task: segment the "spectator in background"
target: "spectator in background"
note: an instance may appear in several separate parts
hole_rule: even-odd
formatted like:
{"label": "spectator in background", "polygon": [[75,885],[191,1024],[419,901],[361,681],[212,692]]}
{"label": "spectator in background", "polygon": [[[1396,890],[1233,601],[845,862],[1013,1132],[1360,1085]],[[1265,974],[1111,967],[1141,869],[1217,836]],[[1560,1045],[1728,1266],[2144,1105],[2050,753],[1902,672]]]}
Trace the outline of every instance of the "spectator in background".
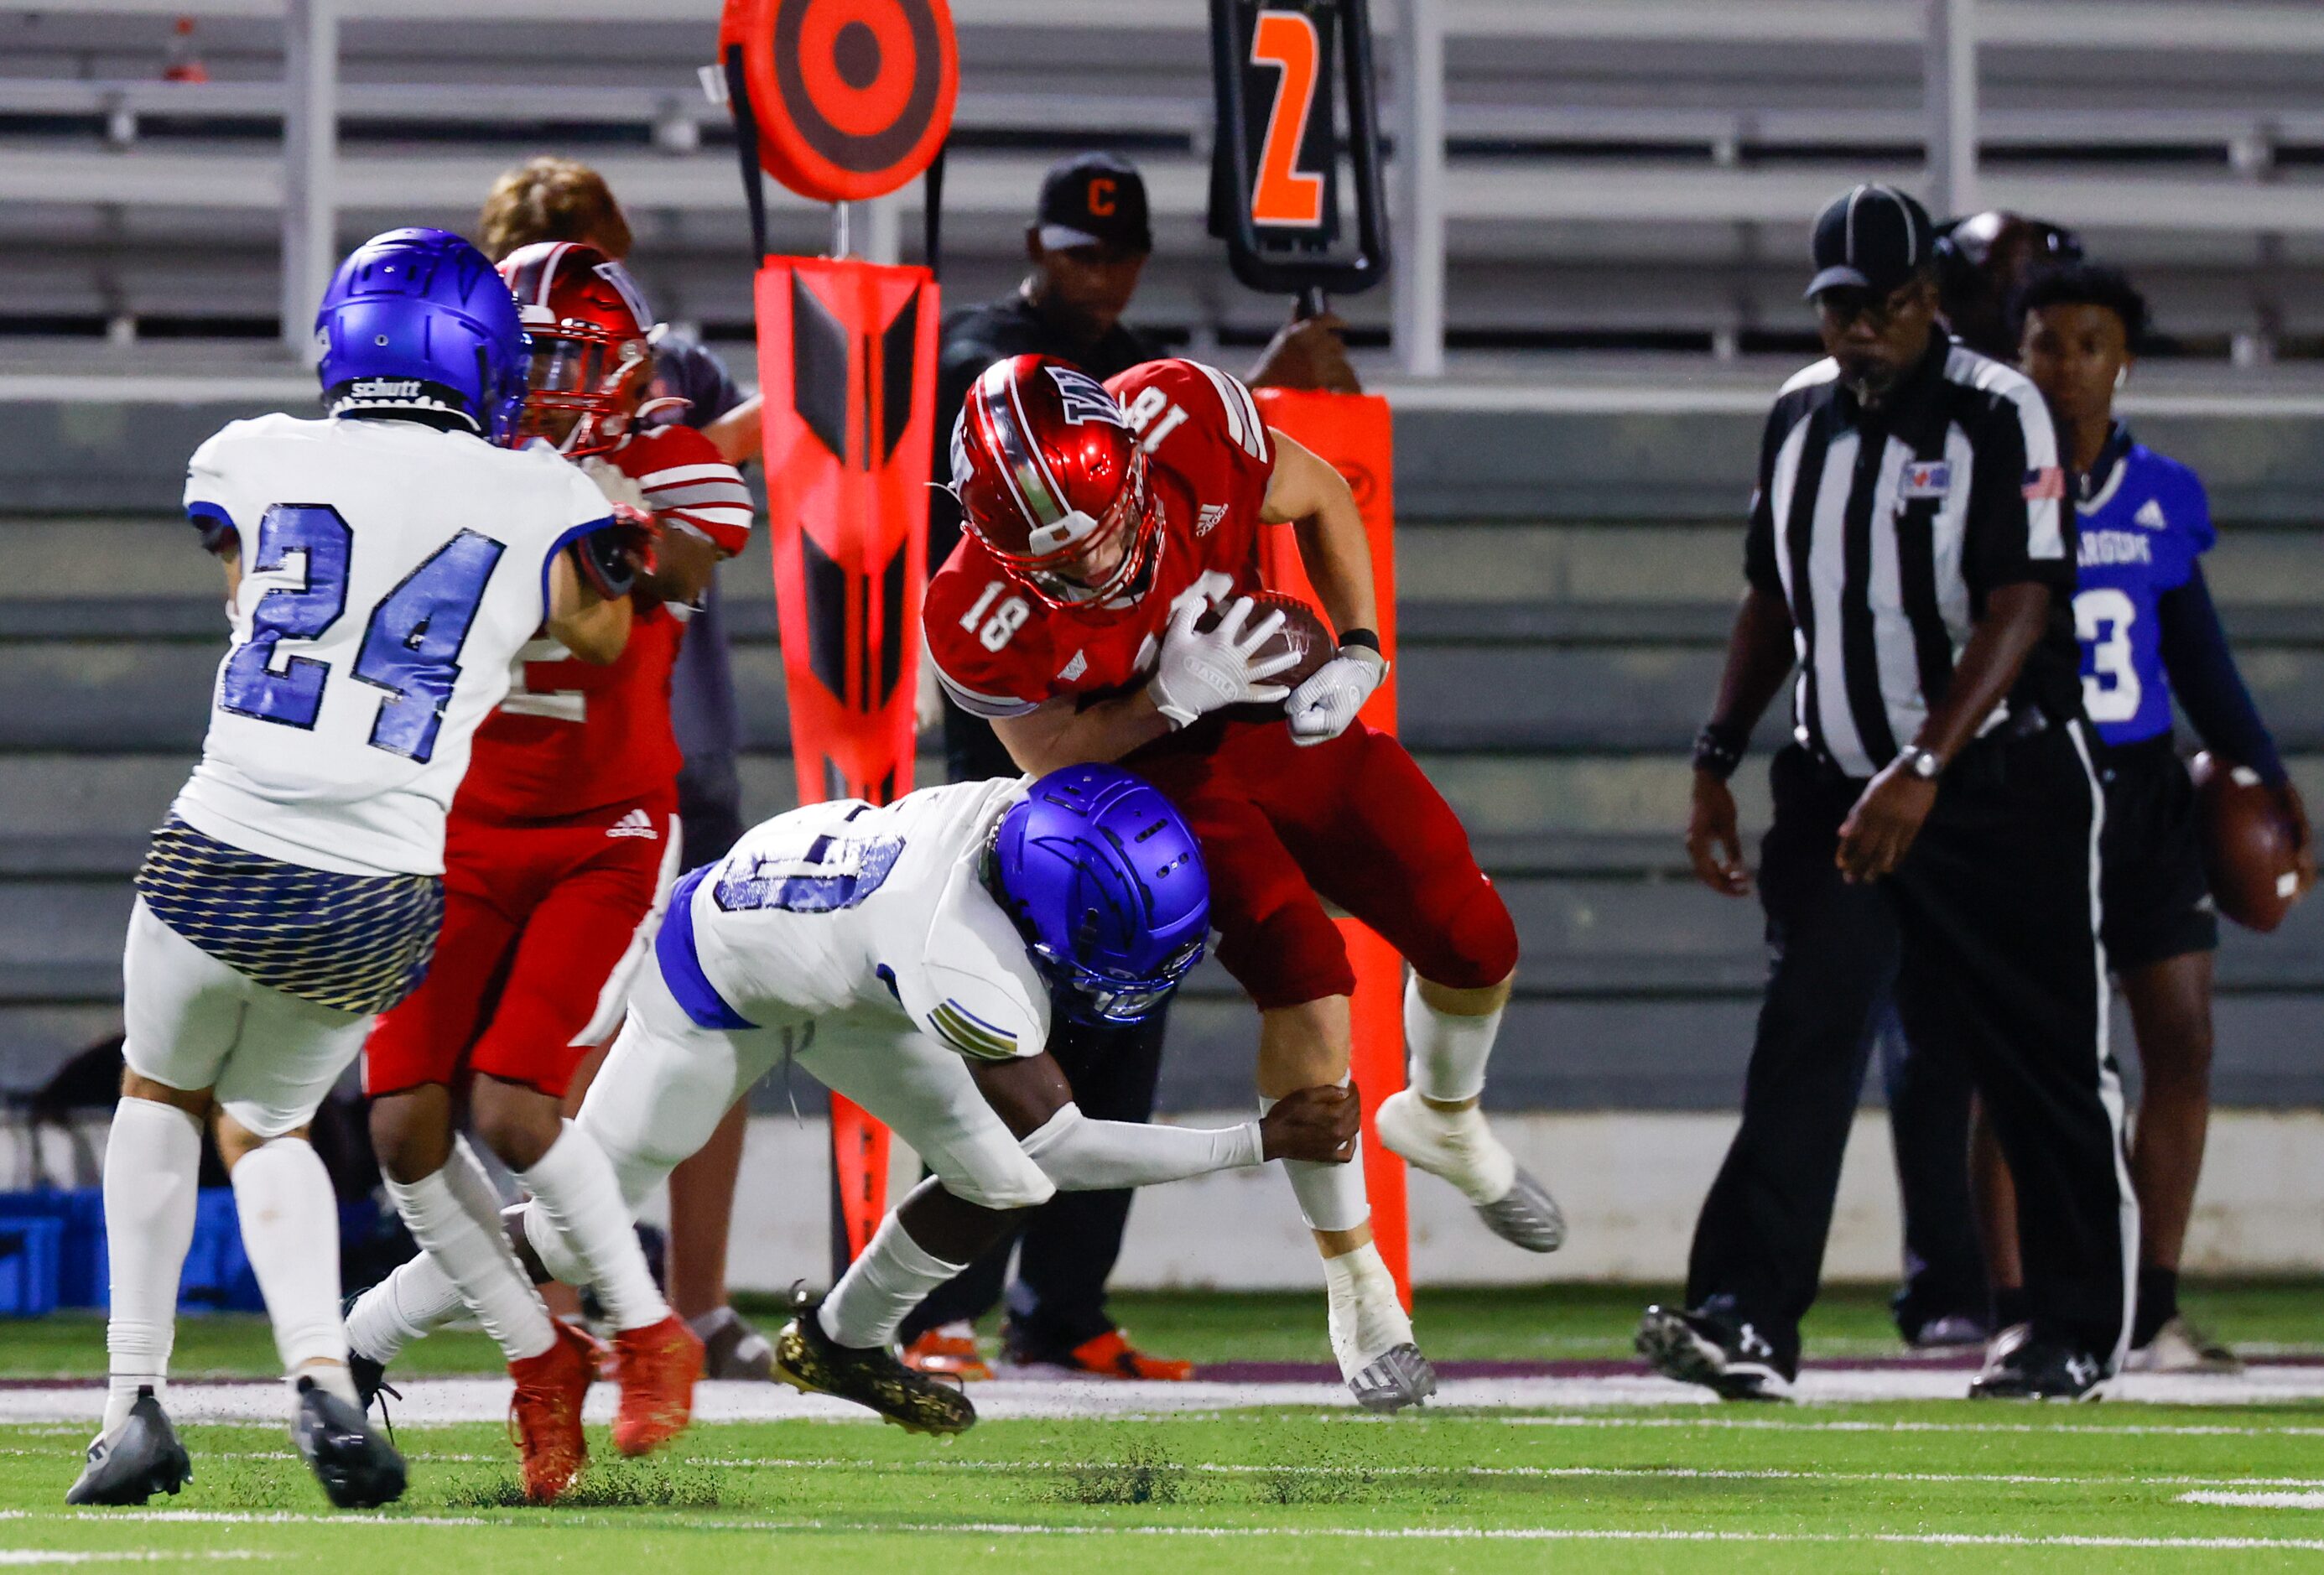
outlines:
{"label": "spectator in background", "polygon": [[[706,1377],[769,1377],[772,1349],[728,1304],[725,1276],[728,1237],[747,1118],[739,1102],[704,1147],[671,1175],[671,1218],[665,1267],[669,1301],[706,1343]],[[737,765],[741,729],[715,583],[687,628],[671,682],[672,717],[685,762],[678,781],[684,868],[689,870],[724,856],[742,831]],[[478,216],[479,246],[494,263],[523,245],[544,240],[592,244],[619,262],[633,246],[631,228],[602,175],[580,161],[544,155],[510,170],[497,180]],[[726,368],[713,353],[691,338],[658,326],[653,337],[655,361],[649,401],[678,401],[658,417],[702,428],[733,462],[757,449],[754,399],[747,403]],[[575,1082],[570,1101],[578,1104],[595,1060]],[[745,427],[752,435],[746,447],[736,440]]]}
{"label": "spectator in background", "polygon": [[[1027,353],[1056,356],[1102,381],[1165,353],[1122,320],[1154,246],[1147,192],[1138,168],[1117,155],[1093,152],[1063,159],[1047,172],[1025,243],[1029,272],[1014,291],[947,317],[939,350],[935,470],[939,487],[951,481],[950,435],[974,380],[994,362]],[[1057,1365],[1111,1376],[1178,1379],[1192,1377],[1192,1364],[1153,1358],[1129,1346],[1105,1310],[1105,1285],[1120,1252],[1131,1193],[1066,1193],[1029,1213],[1019,1241],[1005,1240],[923,1303],[902,1326],[908,1360],[926,1369],[982,1377],[989,1371],[974,1342],[972,1322],[1001,1300],[1011,1246],[1019,1248],[1018,1282],[1007,1289],[1006,1360]],[[1093,1119],[1140,1122],[1152,1116],[1167,1011],[1131,1027],[1106,1030],[1070,1027],[1051,1044],[1084,1111]],[[1293,321],[1271,341],[1248,380],[1251,385],[1357,391],[1335,317]],[[954,782],[1020,774],[989,723],[945,699],[941,700],[948,776]],[[931,572],[953,553],[962,531],[957,503],[941,489],[931,494],[928,558]]]}
{"label": "spectator in background", "polygon": [[2083,259],[2082,243],[2071,231],[2050,221],[2001,210],[1988,210],[1950,221],[1941,228],[1937,247],[1941,318],[1956,337],[1980,354],[2008,364],[2017,359],[2021,313],[2015,304],[2019,293],[2036,272]]}
{"label": "spectator in background", "polygon": [[[2305,809],[2236,668],[2199,559],[2217,539],[2201,480],[2188,467],[2140,444],[2115,416],[2114,401],[2146,332],[2147,303],[2119,269],[2081,262],[2037,273],[2015,299],[2024,367],[2053,411],[2079,519],[2078,632],[2083,643],[2084,705],[2102,741],[2095,754],[2107,803],[2101,844],[2106,959],[2126,999],[2144,1075],[2128,1166],[2140,1205],[2140,1257],[2129,1368],[2145,1371],[2236,1373],[2242,1364],[2180,1313],[2178,1268],[2204,1152],[2209,1107],[2212,964],[2218,928],[2200,855],[2196,795],[2173,739],[2173,699],[2216,756],[2257,773],[2295,833],[2302,891],[2315,881],[2315,857]],[[1981,1134],[1982,1180],[1990,1195],[1985,1215],[1999,1330],[2019,1322],[2024,1297],[2009,1173],[1987,1134]]]}

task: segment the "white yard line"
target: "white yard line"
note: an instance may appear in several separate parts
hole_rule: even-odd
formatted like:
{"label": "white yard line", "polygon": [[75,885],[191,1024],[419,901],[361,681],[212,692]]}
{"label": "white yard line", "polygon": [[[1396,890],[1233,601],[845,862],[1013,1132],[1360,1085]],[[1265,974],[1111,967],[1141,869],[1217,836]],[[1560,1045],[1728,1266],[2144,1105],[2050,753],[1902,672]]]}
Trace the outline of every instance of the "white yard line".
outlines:
{"label": "white yard line", "polygon": [[2262,1551],[2324,1552],[2324,1539],[2006,1534],[1794,1533],[1725,1530],[1445,1526],[1434,1527],[1386,1527],[1044,1524],[1029,1523],[890,1524],[805,1521],[775,1522],[692,1522],[703,1529],[758,1530],[879,1531],[938,1534],[1224,1539],[1289,1537],[1418,1542],[1670,1543],[1796,1544],[1880,1544],[1931,1546],[2188,1551]]}
{"label": "white yard line", "polygon": [[[1785,1533],[1723,1529],[1457,1526],[1406,1527],[1057,1524],[1001,1522],[905,1523],[820,1519],[719,1519],[649,1515],[624,1523],[641,1527],[649,1522],[695,1531],[793,1532],[957,1535],[1189,1538],[1206,1541],[1290,1537],[1400,1542],[1655,1543],[1843,1545],[1847,1544],[2176,1551],[2296,1552],[2324,1553],[2324,1538],[1935,1533]],[[471,1517],[171,1511],[115,1511],[79,1516],[41,1516],[44,1519],[362,1526],[375,1528],[530,1524]],[[86,1555],[89,1558],[265,1557],[263,1552]]]}
{"label": "white yard line", "polygon": [[272,1553],[247,1550],[167,1552],[151,1551],[79,1551],[0,1548],[0,1567],[46,1565],[77,1565],[92,1563],[176,1561],[189,1560],[254,1560],[277,1557]]}
{"label": "white yard line", "polygon": [[240,1524],[321,1524],[386,1527],[403,1525],[472,1527],[507,1524],[478,1516],[346,1514],[337,1515],[282,1511],[260,1512],[125,1508],[111,1508],[49,1513],[40,1518],[103,1524],[124,1522]]}
{"label": "white yard line", "polygon": [[[1343,1387],[1333,1383],[1179,1383],[997,1379],[970,1387],[981,1416],[991,1419],[1130,1418],[1279,1407],[1358,1416]],[[1718,1407],[1719,1403],[1700,1388],[1643,1374],[1603,1377],[1450,1379],[1441,1387],[1434,1407],[1545,1411],[1628,1406]],[[2108,1393],[2121,1401],[2218,1406],[2324,1399],[2324,1368],[2258,1367],[2239,1378],[2131,1375],[2116,1380]],[[696,1417],[706,1423],[788,1420],[872,1422],[871,1414],[846,1403],[759,1382],[706,1382],[697,1389]],[[1960,1373],[1891,1369],[1809,1373],[1794,1392],[1807,1405],[1960,1398],[1966,1384]],[[499,1421],[506,1415],[510,1388],[504,1377],[410,1379],[392,1411],[397,1424],[424,1425]],[[283,1420],[282,1393],[273,1386],[190,1383],[172,1385],[166,1403],[174,1420],[183,1423],[274,1423]],[[91,1384],[0,1390],[0,1423],[94,1422],[105,1404],[102,1386]],[[1609,1425],[1757,1425],[1912,1430],[1915,1425],[1973,1432],[2007,1429],[2013,1424],[1821,1423],[1725,1417],[1711,1419],[1603,1418]],[[586,1415],[594,1422],[611,1421],[616,1397],[610,1386],[601,1386],[591,1394]],[[1513,1423],[1586,1425],[1584,1418],[1511,1417]],[[2324,1427],[2260,1429],[2280,1433],[2324,1432]]]}
{"label": "white yard line", "polygon": [[1564,1414],[1497,1418],[1503,1425],[1593,1429],[1683,1429],[1820,1432],[1975,1434],[2012,1433],[2054,1435],[2074,1433],[2107,1436],[2218,1437],[2282,1437],[2324,1436],[2324,1426],[2301,1424],[2260,1425],[2216,1423],[2040,1424],[1999,1421],[1988,1423],[1914,1421],[1820,1420],[1803,1414],[1794,1417],[1709,1414],[1691,1416]]}
{"label": "white yard line", "polygon": [[2235,1507],[2254,1507],[2324,1510],[2324,1492],[2217,1491],[2205,1489],[2179,1495],[2181,1502]]}

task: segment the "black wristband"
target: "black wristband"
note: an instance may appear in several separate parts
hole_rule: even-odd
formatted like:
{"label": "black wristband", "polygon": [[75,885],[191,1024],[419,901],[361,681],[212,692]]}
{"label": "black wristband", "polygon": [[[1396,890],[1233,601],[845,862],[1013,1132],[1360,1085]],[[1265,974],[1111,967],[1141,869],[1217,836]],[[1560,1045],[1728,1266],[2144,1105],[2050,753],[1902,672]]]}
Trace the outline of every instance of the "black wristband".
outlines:
{"label": "black wristband", "polygon": [[1738,768],[1748,747],[1749,736],[1747,730],[1709,723],[1701,730],[1694,741],[1692,759],[1693,769],[1724,783]]}
{"label": "black wristband", "polygon": [[633,589],[637,577],[637,565],[620,530],[610,528],[593,532],[576,542],[577,565],[601,597],[608,601],[618,600]]}
{"label": "black wristband", "polygon": [[1363,647],[1371,650],[1377,655],[1384,655],[1380,639],[1374,631],[1363,628],[1354,628],[1343,631],[1340,636],[1338,643],[1342,648],[1351,645]]}

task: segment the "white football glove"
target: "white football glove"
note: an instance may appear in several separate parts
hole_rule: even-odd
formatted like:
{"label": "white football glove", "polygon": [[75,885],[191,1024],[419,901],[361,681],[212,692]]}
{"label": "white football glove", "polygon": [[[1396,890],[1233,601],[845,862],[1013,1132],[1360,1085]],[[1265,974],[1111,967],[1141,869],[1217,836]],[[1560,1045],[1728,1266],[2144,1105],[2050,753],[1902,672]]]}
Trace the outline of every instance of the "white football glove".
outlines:
{"label": "white football glove", "polygon": [[1342,645],[1337,655],[1293,692],[1286,705],[1289,729],[1296,745],[1311,746],[1333,739],[1343,732],[1386,677],[1388,666],[1381,654],[1363,645]]}
{"label": "white football glove", "polygon": [[1230,603],[1214,629],[1202,632],[1194,626],[1207,606],[1200,598],[1189,598],[1175,613],[1162,640],[1156,671],[1145,691],[1157,710],[1176,728],[1187,726],[1204,714],[1230,705],[1277,700],[1290,693],[1285,686],[1264,681],[1297,663],[1297,655],[1288,649],[1261,659],[1256,653],[1283,627],[1285,614],[1276,610],[1246,630],[1256,603],[1247,595]]}
{"label": "white football glove", "polygon": [[591,455],[579,461],[580,465],[598,485],[609,502],[629,504],[644,513],[652,511],[638,482],[610,461],[599,456]]}

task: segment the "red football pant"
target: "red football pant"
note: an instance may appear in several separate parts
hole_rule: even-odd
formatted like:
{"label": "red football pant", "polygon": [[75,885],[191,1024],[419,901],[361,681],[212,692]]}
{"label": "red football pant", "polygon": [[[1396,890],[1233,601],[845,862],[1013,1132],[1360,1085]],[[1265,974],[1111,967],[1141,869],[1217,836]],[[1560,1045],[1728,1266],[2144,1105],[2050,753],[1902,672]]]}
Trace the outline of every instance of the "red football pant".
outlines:
{"label": "red football pant", "polygon": [[444,924],[431,966],[420,987],[376,1022],[364,1050],[364,1090],[372,1097],[454,1080],[462,1065],[561,1099],[583,1055],[618,1027],[631,975],[645,951],[680,860],[673,790],[555,822],[486,824],[454,815],[447,828]]}
{"label": "red football pant", "polygon": [[1205,860],[1220,961],[1265,1010],[1353,992],[1354,978],[1340,932],[1323,906],[1327,900],[1366,923],[1397,948],[1424,979],[1452,989],[1478,989],[1496,984],[1514,972],[1518,951],[1515,929],[1505,905],[1476,862],[1464,830],[1448,805],[1397,740],[1358,721],[1337,739],[1305,748],[1295,744],[1285,723],[1215,721],[1136,752],[1121,762],[1160,787],[1197,833]]}

